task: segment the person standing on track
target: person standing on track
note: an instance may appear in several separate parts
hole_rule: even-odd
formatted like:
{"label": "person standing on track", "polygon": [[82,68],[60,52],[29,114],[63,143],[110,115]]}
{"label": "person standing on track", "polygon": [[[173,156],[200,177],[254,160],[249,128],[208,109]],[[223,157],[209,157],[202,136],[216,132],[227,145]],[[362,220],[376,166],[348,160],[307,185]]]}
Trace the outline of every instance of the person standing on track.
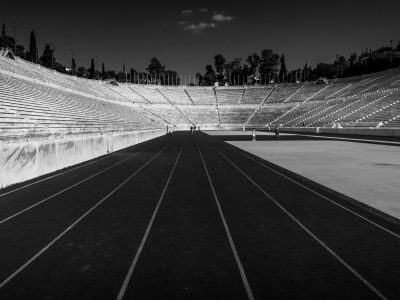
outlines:
{"label": "person standing on track", "polygon": [[256,141],[256,132],[254,128],[253,127],[252,134],[252,141]]}
{"label": "person standing on track", "polygon": [[279,128],[277,124],[274,131],[275,133],[274,140],[279,140]]}
{"label": "person standing on track", "polygon": [[190,129],[191,134],[193,134],[193,126],[191,124]]}

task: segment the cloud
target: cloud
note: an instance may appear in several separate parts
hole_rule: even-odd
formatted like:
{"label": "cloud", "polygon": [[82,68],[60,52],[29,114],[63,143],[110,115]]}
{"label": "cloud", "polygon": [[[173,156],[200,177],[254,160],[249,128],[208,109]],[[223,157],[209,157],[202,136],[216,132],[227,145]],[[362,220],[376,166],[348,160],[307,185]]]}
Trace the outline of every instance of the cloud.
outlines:
{"label": "cloud", "polygon": [[235,18],[232,16],[225,15],[222,13],[217,13],[212,16],[212,20],[216,21],[217,22],[224,22],[231,21]]}
{"label": "cloud", "polygon": [[212,22],[210,23],[201,22],[197,24],[193,23],[189,24],[191,25],[186,25],[184,28],[184,30],[194,33],[199,33],[206,29],[212,29],[217,27],[217,25],[216,24]]}
{"label": "cloud", "polygon": [[188,9],[186,10],[182,10],[181,13],[183,15],[189,15],[193,13],[195,11],[192,9]]}
{"label": "cloud", "polygon": [[213,29],[217,27],[222,23],[232,21],[235,17],[232,16],[220,11],[219,12],[211,11],[206,8],[203,7],[195,9],[186,9],[180,11],[183,20],[177,21],[177,25],[181,27],[185,31],[197,34],[207,29]]}

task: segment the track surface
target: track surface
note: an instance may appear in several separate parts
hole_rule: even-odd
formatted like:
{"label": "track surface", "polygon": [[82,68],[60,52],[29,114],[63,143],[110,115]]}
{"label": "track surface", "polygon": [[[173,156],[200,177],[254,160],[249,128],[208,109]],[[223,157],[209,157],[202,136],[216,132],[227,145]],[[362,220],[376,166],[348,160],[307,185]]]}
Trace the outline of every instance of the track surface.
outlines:
{"label": "track surface", "polygon": [[400,299],[400,225],[331,194],[312,182],[300,182],[292,173],[203,133],[178,132],[171,136],[165,136],[116,153],[69,171],[26,187],[22,184],[0,191],[0,299],[272,299]]}

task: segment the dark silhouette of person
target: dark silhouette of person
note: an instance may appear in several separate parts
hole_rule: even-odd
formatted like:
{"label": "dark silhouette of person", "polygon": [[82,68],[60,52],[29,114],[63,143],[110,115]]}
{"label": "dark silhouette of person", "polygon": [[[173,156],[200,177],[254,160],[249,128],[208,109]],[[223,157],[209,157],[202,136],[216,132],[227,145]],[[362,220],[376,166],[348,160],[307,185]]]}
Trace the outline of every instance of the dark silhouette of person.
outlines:
{"label": "dark silhouette of person", "polygon": [[279,128],[277,124],[274,131],[275,133],[274,140],[279,140]]}

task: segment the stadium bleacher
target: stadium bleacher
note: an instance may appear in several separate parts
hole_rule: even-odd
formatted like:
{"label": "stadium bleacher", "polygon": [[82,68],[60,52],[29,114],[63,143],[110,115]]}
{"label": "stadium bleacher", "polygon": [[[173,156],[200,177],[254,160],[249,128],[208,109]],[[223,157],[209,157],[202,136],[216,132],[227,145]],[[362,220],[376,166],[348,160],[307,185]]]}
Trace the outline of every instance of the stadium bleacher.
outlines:
{"label": "stadium bleacher", "polygon": [[151,87],[151,88],[144,86],[136,86],[132,85],[130,88],[144,99],[146,99],[149,103],[154,104],[170,104],[170,103],[166,97],[161,93],[157,90],[156,86]]}
{"label": "stadium bleacher", "polygon": [[106,83],[102,85],[104,90],[107,92],[107,88],[109,90],[108,92],[113,94],[117,94],[128,100],[128,99],[134,103],[140,103],[145,104],[150,103],[149,101],[130,88],[131,87],[125,84],[121,84],[117,86]]}
{"label": "stadium bleacher", "polygon": [[174,107],[170,105],[159,105],[155,104],[157,105],[152,105],[150,110],[156,114],[162,117],[162,119],[166,120],[173,124],[183,125],[192,123],[190,119],[186,118],[181,114],[179,110],[178,110]]}
{"label": "stadium bleacher", "polygon": [[216,106],[214,105],[210,106],[200,105],[192,105],[190,106],[179,106],[179,108],[188,118],[190,120],[195,124],[198,126],[202,126],[202,124],[214,126],[218,126],[219,124],[218,112]]}
{"label": "stadium bleacher", "polygon": [[267,86],[269,87],[257,87],[247,88],[244,90],[244,94],[242,96],[241,103],[244,104],[256,104],[258,105],[262,103],[270,94],[273,88],[272,86]]}
{"label": "stadium bleacher", "polygon": [[290,124],[294,121],[298,120],[299,116],[304,115],[313,110],[318,108],[321,104],[320,103],[312,102],[304,103],[295,105],[297,106],[292,106],[288,111],[279,117],[273,120],[272,119],[270,123],[267,124],[275,125],[279,125],[286,126]]}
{"label": "stadium bleacher", "polygon": [[2,132],[31,132],[46,131],[50,132],[71,131],[120,130],[132,128],[139,128],[152,127],[155,125],[148,119],[144,118],[142,113],[139,108],[129,107],[91,98],[86,97],[61,90],[54,89],[48,86],[20,79],[16,79],[0,73],[0,105],[1,109],[0,128]]}
{"label": "stadium bleacher", "polygon": [[225,124],[230,125],[234,124],[239,125],[243,125],[250,117],[254,111],[254,108],[246,107],[242,107],[237,105],[235,106],[219,106],[220,121],[222,125]]}
{"label": "stadium bleacher", "polygon": [[309,101],[312,99],[314,100],[319,99],[319,94],[320,94],[326,89],[330,86],[329,85],[321,84],[317,84],[309,83],[296,93],[292,95],[292,97],[285,102],[296,102]]}
{"label": "stadium bleacher", "polygon": [[393,117],[388,121],[385,123],[384,123],[382,127],[387,128],[400,128],[400,114],[398,115]]}
{"label": "stadium bleacher", "polygon": [[207,87],[187,87],[186,90],[190,98],[191,98],[195,105],[198,104],[205,104],[203,105],[212,104],[216,104],[216,99],[214,91],[214,89]]}
{"label": "stadium bleacher", "polygon": [[278,85],[276,86],[274,91],[267,100],[266,103],[286,102],[290,100],[294,95],[304,88],[304,85],[300,84],[290,84],[292,85],[286,84],[281,84],[283,85]]}
{"label": "stadium bleacher", "polygon": [[189,97],[184,88],[180,87],[158,87],[158,90],[172,103],[176,105],[178,104],[183,105],[189,105],[194,104],[192,100]]}
{"label": "stadium bleacher", "polygon": [[355,127],[360,127],[359,123],[365,121],[372,122],[376,122],[376,126],[369,126],[372,127],[377,127],[379,122],[383,122],[389,120],[393,113],[397,114],[398,110],[396,109],[399,102],[398,95],[388,94],[367,102],[365,100],[359,103],[350,111],[343,115],[336,120],[339,122],[350,122],[349,126],[358,125]]}
{"label": "stadium bleacher", "polygon": [[221,104],[233,105],[237,104],[241,102],[244,90],[243,88],[227,88],[221,87],[223,88],[217,88],[215,89],[216,93],[217,103],[223,105]]}
{"label": "stadium bleacher", "polygon": [[334,123],[339,123],[345,127],[399,127],[400,69],[395,69],[370,75],[315,83],[281,84],[262,86],[219,87],[176,86],[178,87],[121,83],[111,84],[107,81],[91,80],[63,74],[17,58],[13,59],[0,57],[0,125],[2,132],[59,132],[106,130],[122,130],[136,128],[152,128],[167,125],[180,125],[185,127],[192,123],[213,126],[236,125],[261,126],[277,124],[287,126],[329,127]]}
{"label": "stadium bleacher", "polygon": [[261,106],[256,112],[250,120],[249,120],[247,125],[251,127],[251,126],[256,127],[263,126],[268,123],[269,120],[274,120],[280,116],[281,116],[293,108],[290,106],[283,106],[279,107],[273,106]]}

